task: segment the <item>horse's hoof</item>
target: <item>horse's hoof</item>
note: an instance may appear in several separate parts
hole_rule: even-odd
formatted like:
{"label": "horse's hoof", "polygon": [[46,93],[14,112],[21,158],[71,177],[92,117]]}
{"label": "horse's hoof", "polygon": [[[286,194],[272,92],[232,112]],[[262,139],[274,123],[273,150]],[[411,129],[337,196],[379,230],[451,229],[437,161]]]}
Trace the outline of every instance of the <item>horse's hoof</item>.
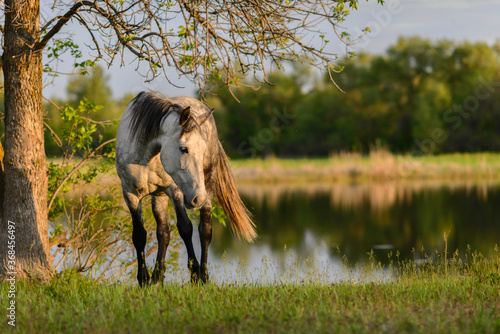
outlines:
{"label": "horse's hoof", "polygon": [[151,283],[149,274],[146,270],[145,274],[138,274],[137,277],[139,284],[140,287],[142,288],[150,285]]}
{"label": "horse's hoof", "polygon": [[197,284],[201,281],[200,280],[199,274],[195,273],[192,273],[191,276],[190,283],[193,284]]}
{"label": "horse's hoof", "polygon": [[152,284],[162,283],[163,285],[164,278],[164,274],[160,272],[153,272],[152,277]]}

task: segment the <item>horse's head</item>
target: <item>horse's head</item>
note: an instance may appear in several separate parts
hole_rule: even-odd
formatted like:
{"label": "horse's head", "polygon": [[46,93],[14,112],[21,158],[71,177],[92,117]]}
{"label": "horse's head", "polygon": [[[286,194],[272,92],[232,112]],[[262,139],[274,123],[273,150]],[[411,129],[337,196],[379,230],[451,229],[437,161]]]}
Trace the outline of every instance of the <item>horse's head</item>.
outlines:
{"label": "horse's head", "polygon": [[166,139],[162,144],[161,155],[161,162],[166,171],[173,179],[184,195],[184,203],[187,208],[199,208],[204,204],[207,198],[204,175],[204,160],[207,149],[207,136],[203,134],[201,126],[209,117],[213,111],[213,109],[202,115],[197,117],[191,112],[191,107],[183,109],[178,119],[170,119],[169,126],[172,130],[167,132]]}

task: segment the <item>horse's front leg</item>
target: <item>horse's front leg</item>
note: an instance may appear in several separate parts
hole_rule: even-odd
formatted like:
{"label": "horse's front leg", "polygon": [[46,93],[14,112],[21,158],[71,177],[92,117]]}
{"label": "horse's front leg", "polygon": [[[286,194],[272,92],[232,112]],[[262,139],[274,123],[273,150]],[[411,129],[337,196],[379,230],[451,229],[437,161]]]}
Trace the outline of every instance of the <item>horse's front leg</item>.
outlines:
{"label": "horse's front leg", "polygon": [[183,201],[183,196],[180,190],[172,194],[171,198],[173,202],[176,214],[177,220],[177,225],[179,234],[183,240],[187,250],[188,256],[188,267],[191,273],[191,282],[196,283],[199,279],[200,271],[199,264],[196,258],[192,241],[193,226],[187,215]]}
{"label": "horse's front leg", "polygon": [[156,263],[152,275],[152,281],[154,284],[159,282],[163,283],[164,275],[166,270],[165,265],[165,259],[167,248],[169,244],[170,238],[170,225],[168,211],[168,196],[152,196],[152,207],[154,216],[157,223],[157,230],[158,250]]}
{"label": "horse's front leg", "polygon": [[131,193],[124,193],[124,197],[127,205],[130,211],[132,218],[133,226],[133,230],[132,237],[133,243],[136,249],[138,265],[138,271],[137,278],[140,286],[143,287],[149,284],[150,278],[145,262],[145,256],[144,252],[147,239],[147,232],[144,227],[142,217],[142,209],[141,200],[135,195]]}
{"label": "horse's front leg", "polygon": [[212,238],[212,226],[211,215],[212,207],[210,199],[200,210],[200,216],[199,231],[201,246],[201,252],[200,275],[203,283],[208,282],[209,278],[207,265],[208,251],[209,246]]}

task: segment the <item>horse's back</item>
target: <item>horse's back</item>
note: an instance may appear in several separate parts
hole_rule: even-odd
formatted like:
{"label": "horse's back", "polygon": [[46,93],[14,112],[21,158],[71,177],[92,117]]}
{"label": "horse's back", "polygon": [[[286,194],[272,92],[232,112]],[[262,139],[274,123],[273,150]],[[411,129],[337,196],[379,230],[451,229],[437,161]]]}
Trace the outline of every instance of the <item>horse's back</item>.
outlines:
{"label": "horse's back", "polygon": [[124,192],[130,192],[142,197],[151,193],[160,193],[173,183],[172,179],[165,171],[160,160],[159,146],[154,142],[143,144],[134,139],[130,130],[131,115],[134,102],[130,102],[120,120],[117,132],[116,151],[116,165],[117,173],[120,178]]}
{"label": "horse's back", "polygon": [[170,101],[174,104],[180,107],[180,109],[185,109],[183,108],[190,107],[191,109],[191,113],[195,116],[200,116],[208,111],[209,109],[204,103],[192,97],[186,96],[177,96],[179,97],[174,97],[167,99]]}

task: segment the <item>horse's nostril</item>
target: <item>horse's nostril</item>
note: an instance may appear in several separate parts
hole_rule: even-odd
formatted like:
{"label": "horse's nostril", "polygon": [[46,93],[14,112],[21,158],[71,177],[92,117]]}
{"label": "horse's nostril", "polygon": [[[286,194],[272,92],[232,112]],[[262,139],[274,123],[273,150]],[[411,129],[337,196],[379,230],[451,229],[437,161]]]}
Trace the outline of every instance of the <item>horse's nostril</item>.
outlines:
{"label": "horse's nostril", "polygon": [[199,197],[197,196],[195,196],[192,200],[191,202],[193,206],[195,206],[199,203],[198,202]]}

